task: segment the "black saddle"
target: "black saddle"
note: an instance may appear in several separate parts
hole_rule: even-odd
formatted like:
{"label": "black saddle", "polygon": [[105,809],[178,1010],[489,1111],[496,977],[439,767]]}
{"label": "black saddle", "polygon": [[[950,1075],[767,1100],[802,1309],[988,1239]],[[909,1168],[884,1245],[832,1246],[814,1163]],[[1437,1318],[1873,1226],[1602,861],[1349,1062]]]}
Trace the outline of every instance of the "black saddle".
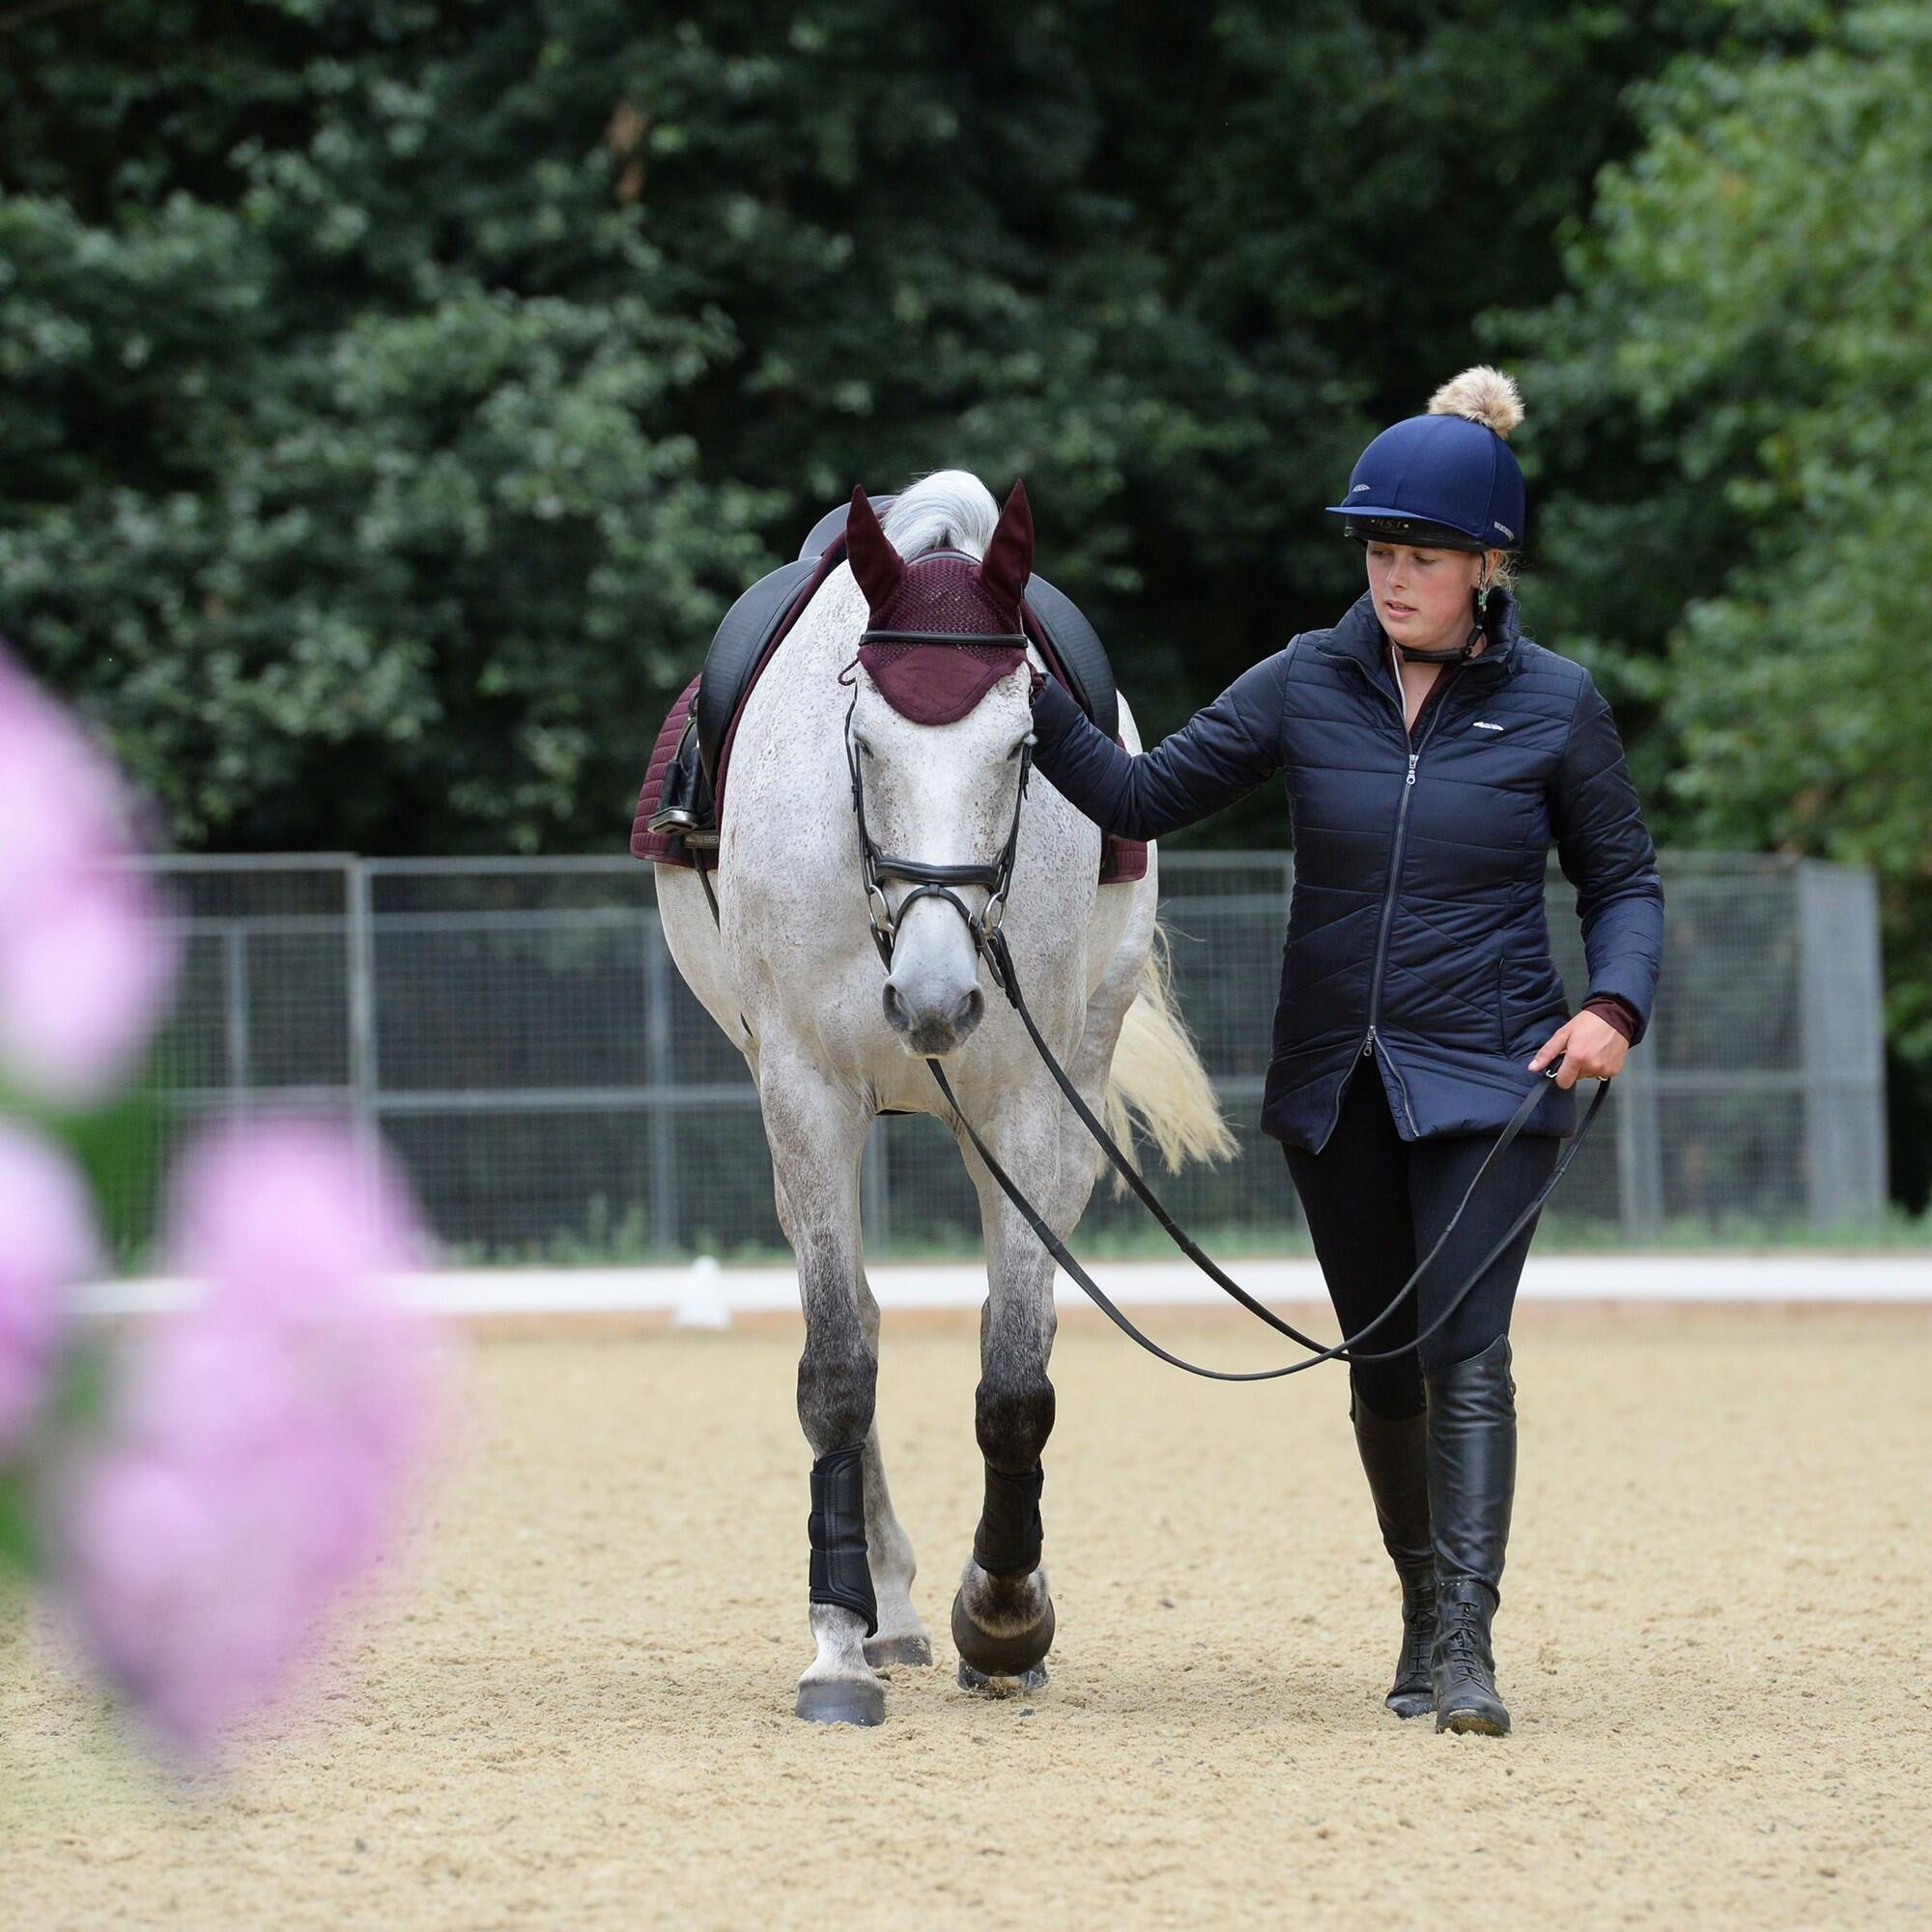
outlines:
{"label": "black saddle", "polygon": [[[733,723],[761,667],[819,583],[843,558],[847,505],[842,503],[825,513],[808,533],[798,557],[757,581],[736,600],[713,635],[685,727],[664,779],[650,831],[679,835],[686,845],[711,850],[716,844],[716,796],[721,766]],[[1108,656],[1094,627],[1069,598],[1035,572],[1029,582],[1021,609],[1028,635],[1045,661],[1098,728],[1114,739],[1119,733],[1118,693]],[[869,499],[881,515],[895,499],[887,495]]]}

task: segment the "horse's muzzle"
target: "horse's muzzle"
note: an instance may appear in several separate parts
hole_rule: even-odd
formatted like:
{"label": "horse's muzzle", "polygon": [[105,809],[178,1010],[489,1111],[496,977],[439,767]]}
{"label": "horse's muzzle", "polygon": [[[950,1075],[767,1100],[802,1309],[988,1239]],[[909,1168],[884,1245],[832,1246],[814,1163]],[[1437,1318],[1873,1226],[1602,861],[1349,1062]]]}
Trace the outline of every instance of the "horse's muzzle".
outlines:
{"label": "horse's muzzle", "polygon": [[883,1006],[886,1019],[910,1052],[922,1057],[942,1057],[958,1049],[977,1028],[984,1012],[984,997],[977,985],[967,988],[963,994],[936,1005],[906,996],[889,977],[883,989]]}

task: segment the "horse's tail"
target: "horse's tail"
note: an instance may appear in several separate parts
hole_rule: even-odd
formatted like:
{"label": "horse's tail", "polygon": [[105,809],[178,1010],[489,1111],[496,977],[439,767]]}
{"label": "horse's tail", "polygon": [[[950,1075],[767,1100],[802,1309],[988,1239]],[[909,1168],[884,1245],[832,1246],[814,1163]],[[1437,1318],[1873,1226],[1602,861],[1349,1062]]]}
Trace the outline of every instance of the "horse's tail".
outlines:
{"label": "horse's tail", "polygon": [[[1222,1116],[1214,1091],[1178,1008],[1173,989],[1165,930],[1156,923],[1133,1001],[1125,1014],[1104,1090],[1102,1119],[1111,1136],[1124,1149],[1130,1147],[1130,1126],[1136,1119],[1172,1173],[1190,1160],[1221,1160],[1234,1156],[1238,1145]],[[1115,1173],[1115,1193],[1125,1192],[1125,1182]]]}

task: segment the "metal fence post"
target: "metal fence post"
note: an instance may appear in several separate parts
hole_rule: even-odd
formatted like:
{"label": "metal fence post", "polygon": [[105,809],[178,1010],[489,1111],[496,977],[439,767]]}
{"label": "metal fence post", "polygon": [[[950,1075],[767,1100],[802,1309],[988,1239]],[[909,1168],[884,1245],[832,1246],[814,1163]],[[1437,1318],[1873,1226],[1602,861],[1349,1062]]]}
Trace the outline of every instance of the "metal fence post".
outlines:
{"label": "metal fence post", "polygon": [[1663,1219],[1662,1124],[1658,1089],[1648,1075],[1648,1064],[1640,1049],[1628,1062],[1608,1104],[1613,1108],[1617,1147],[1619,1220],[1626,1240],[1653,1239],[1661,1231]]}
{"label": "metal fence post", "polygon": [[862,1157],[861,1174],[862,1235],[867,1246],[883,1249],[891,1238],[891,1223],[886,1128],[883,1117],[876,1117],[871,1124]]}
{"label": "metal fence post", "polygon": [[1814,860],[1798,864],[1793,887],[1799,944],[1805,1205],[1808,1220],[1819,1229],[1871,1224],[1883,1215],[1887,1167],[1884,1094],[1882,986],[1874,876]]}
{"label": "metal fence post", "polygon": [[250,1083],[247,939],[245,929],[240,922],[228,923],[222,929],[224,999],[224,1044],[231,1102],[238,1110],[244,1106]]}
{"label": "metal fence post", "polygon": [[369,869],[364,860],[346,860],[344,884],[346,919],[349,1071],[353,1112],[359,1130],[373,1144],[381,1107],[372,899]]}
{"label": "metal fence post", "polygon": [[671,1009],[670,961],[660,914],[655,909],[643,913],[646,1075],[649,1094],[651,1227],[654,1245],[667,1253],[678,1248],[676,1111],[667,1092],[673,1083],[671,1041]]}

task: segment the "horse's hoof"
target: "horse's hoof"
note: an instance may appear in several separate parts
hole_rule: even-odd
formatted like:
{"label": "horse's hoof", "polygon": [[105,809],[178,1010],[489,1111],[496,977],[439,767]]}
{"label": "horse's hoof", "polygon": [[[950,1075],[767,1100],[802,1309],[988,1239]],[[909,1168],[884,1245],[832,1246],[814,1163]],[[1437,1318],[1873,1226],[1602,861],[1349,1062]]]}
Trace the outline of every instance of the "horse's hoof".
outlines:
{"label": "horse's hoof", "polygon": [[1055,1632],[1055,1613],[1049,1597],[1036,1622],[1018,1631],[997,1634],[985,1631],[970,1616],[963,1592],[956,1593],[952,1612],[952,1634],[962,1662],[962,1684],[968,1667],[982,1680],[999,1679],[1021,1681],[1047,1656]]}
{"label": "horse's hoof", "polygon": [[934,1660],[930,1638],[923,1632],[887,1638],[868,1639],[863,1647],[867,1662],[876,1669],[893,1665],[930,1666]]}
{"label": "horse's hoof", "polygon": [[958,1666],[957,1681],[962,1690],[992,1698],[1003,1698],[1031,1693],[1044,1687],[1049,1682],[1049,1673],[1044,1663],[1037,1663],[1016,1675],[989,1674],[979,1670],[962,1661]]}
{"label": "horse's hoof", "polygon": [[885,1697],[882,1686],[850,1680],[827,1678],[801,1683],[797,1690],[796,1715],[806,1721],[829,1724],[844,1723],[873,1727],[885,1719]]}

